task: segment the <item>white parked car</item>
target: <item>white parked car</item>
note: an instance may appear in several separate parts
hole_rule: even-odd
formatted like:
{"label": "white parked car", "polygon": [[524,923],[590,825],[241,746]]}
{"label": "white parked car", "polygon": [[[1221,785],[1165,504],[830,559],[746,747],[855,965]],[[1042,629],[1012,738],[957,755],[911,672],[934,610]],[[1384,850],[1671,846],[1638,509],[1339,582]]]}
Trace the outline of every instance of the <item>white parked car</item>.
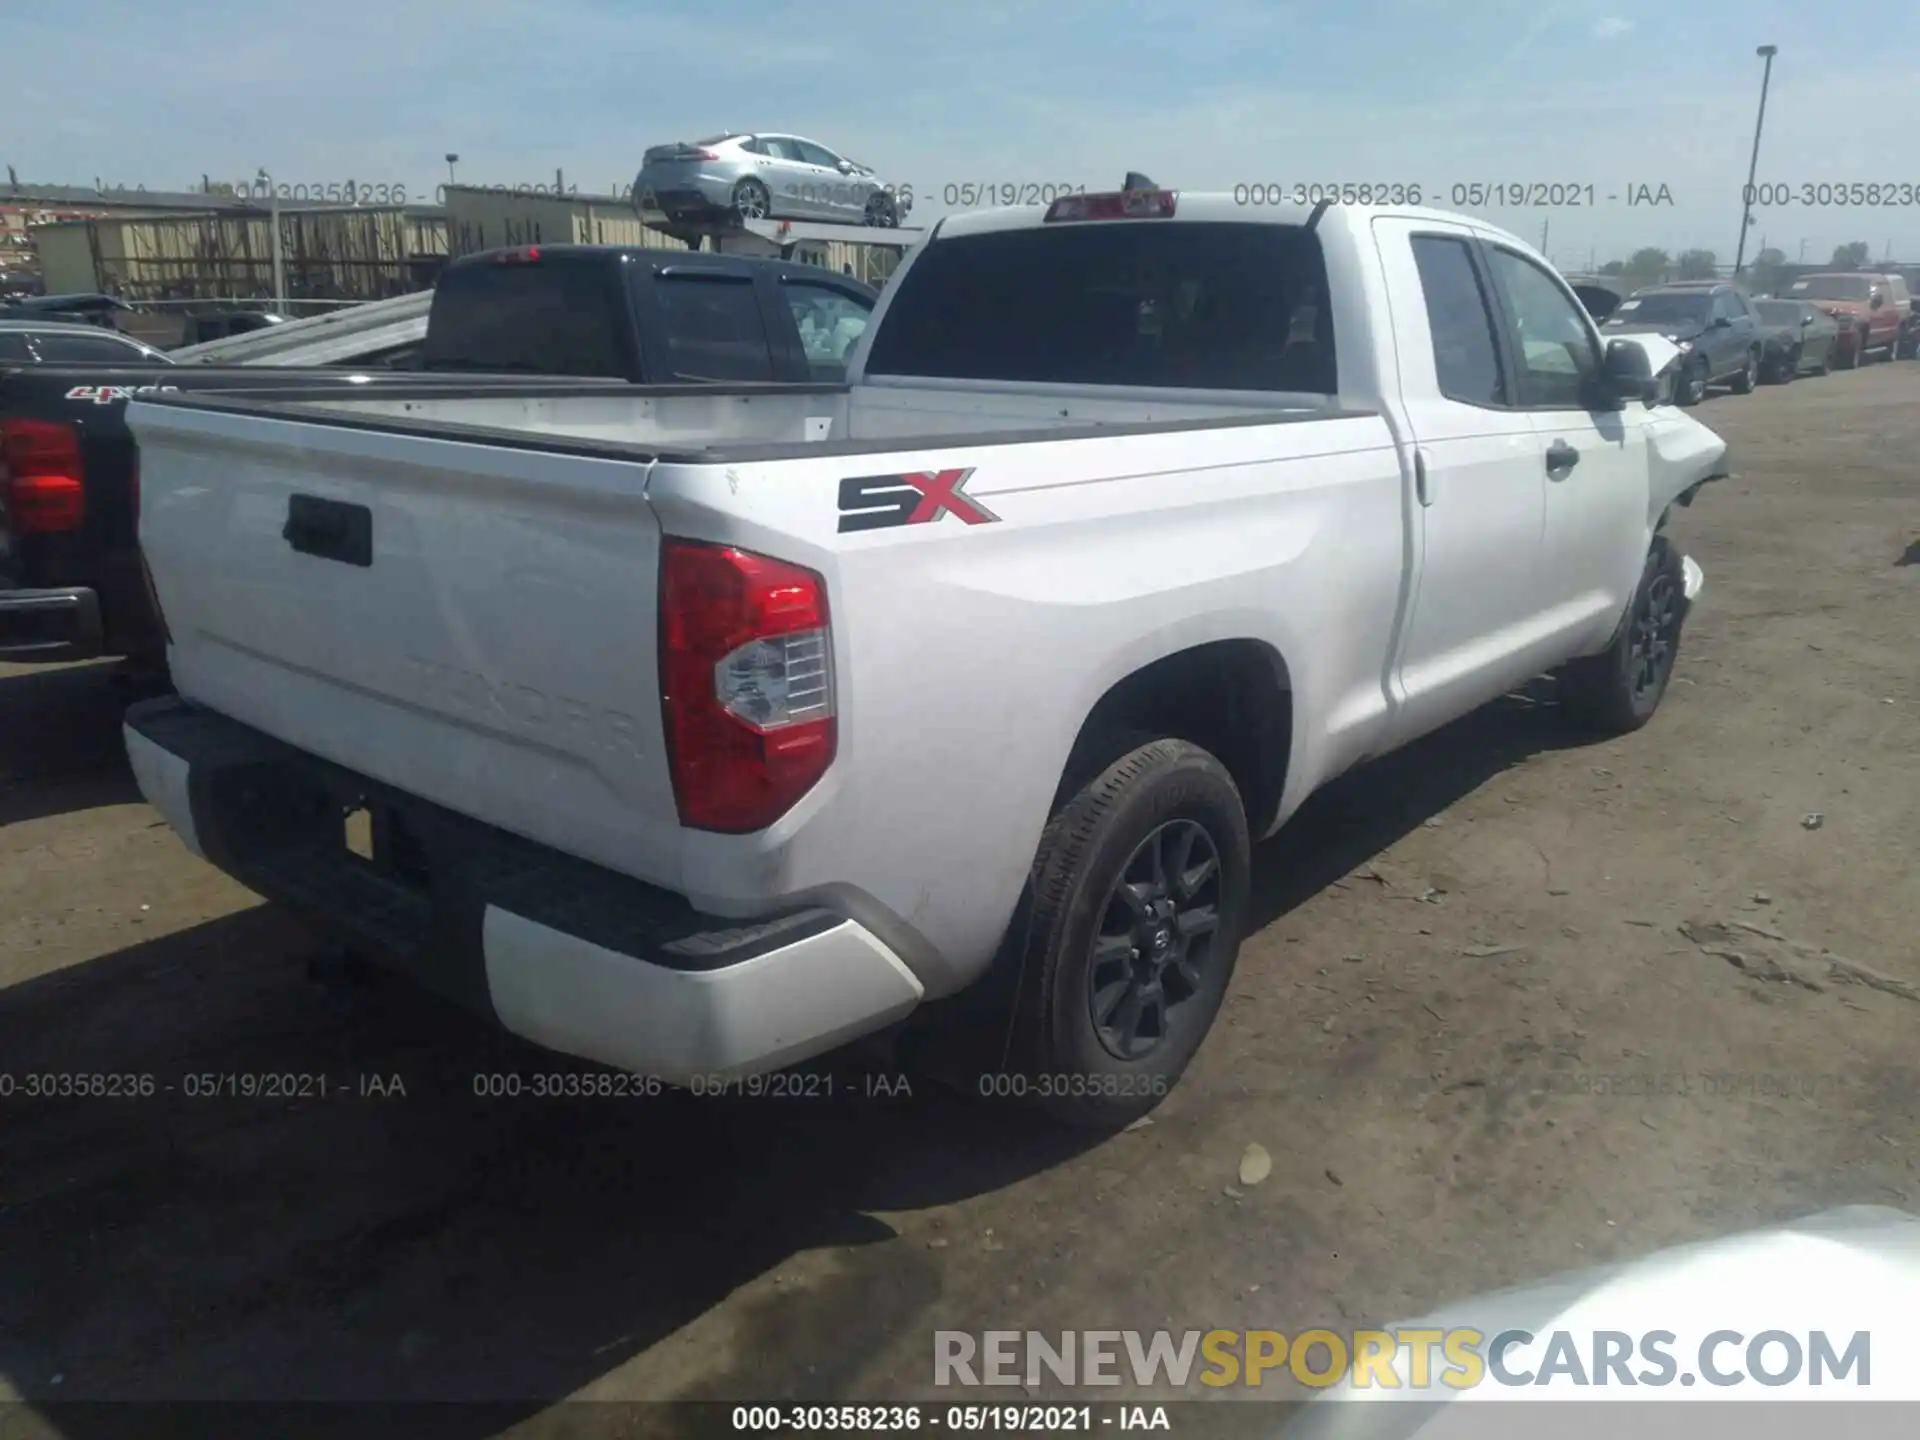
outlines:
{"label": "white parked car", "polygon": [[[1223,1002],[1247,919],[1250,847],[1337,775],[1556,668],[1569,718],[1619,732],[1646,724],[1664,695],[1701,573],[1666,537],[1668,510],[1727,469],[1726,444],[1684,413],[1643,403],[1664,352],[1602,339],[1566,283],[1523,241],[1472,218],[1424,209],[1247,210],[1224,196],[1135,191],[947,218],[889,284],[839,386],[724,385],[542,391],[297,387],[265,397],[142,396],[128,410],[142,455],[141,540],[168,625],[178,697],[130,711],[126,739],[143,791],[192,847],[251,886],[544,1046],[679,1083],[776,1069],[895,1024],[964,1054],[978,1012],[992,1041],[967,1084],[1039,1098],[1065,1118],[1108,1126],[1150,1109],[1184,1071]],[[372,813],[372,858],[348,853],[341,815]]]}

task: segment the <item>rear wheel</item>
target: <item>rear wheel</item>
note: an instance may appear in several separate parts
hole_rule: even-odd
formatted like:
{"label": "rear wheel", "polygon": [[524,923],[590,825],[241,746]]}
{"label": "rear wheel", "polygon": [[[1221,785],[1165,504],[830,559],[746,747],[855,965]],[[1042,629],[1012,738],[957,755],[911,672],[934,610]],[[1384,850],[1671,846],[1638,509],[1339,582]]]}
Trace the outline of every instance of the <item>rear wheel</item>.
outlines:
{"label": "rear wheel", "polygon": [[1672,675],[1687,607],[1683,563],[1664,536],[1656,536],[1648,555],[1642,577],[1628,612],[1607,651],[1567,663],[1558,677],[1563,711],[1576,723],[1609,733],[1626,733],[1643,727],[1657,710]]}
{"label": "rear wheel", "polygon": [[1032,875],[1031,909],[1015,959],[1020,974],[1008,1088],[1035,1101],[1056,1120],[1101,1130],[1123,1126],[1155,1107],[1184,1072],[1218,1014],[1237,959],[1249,885],[1250,839],[1242,799],[1230,775],[1212,754],[1184,740],[1163,738],[1136,745],[1081,788],[1056,814],[1042,836]]}
{"label": "rear wheel", "polygon": [[771,218],[771,196],[765,184],[754,178],[748,177],[740,180],[732,191],[731,208],[735,218],[743,220],[754,220]]}
{"label": "rear wheel", "polygon": [[1731,388],[1735,394],[1749,394],[1755,389],[1761,368],[1760,352],[1756,349],[1750,349],[1747,355],[1745,365],[1731,380]]}
{"label": "rear wheel", "polygon": [[884,192],[877,192],[866,200],[863,222],[869,227],[896,228],[899,223],[896,205],[892,196]]}

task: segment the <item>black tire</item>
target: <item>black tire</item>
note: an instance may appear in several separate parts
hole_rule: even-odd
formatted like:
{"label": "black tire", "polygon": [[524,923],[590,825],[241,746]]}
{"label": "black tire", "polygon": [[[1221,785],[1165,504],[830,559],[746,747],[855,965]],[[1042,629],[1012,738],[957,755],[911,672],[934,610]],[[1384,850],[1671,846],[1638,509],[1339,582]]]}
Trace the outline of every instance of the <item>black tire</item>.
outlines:
{"label": "black tire", "polygon": [[1703,356],[1688,363],[1677,375],[1674,384],[1673,399],[1675,406],[1692,407],[1704,401],[1707,389],[1707,362]]}
{"label": "black tire", "polygon": [[735,220],[762,219],[772,218],[772,202],[770,192],[764,183],[752,177],[746,177],[737,182],[732,191],[730,209]]}
{"label": "black tire", "polygon": [[1789,384],[1798,378],[1804,359],[1803,346],[1793,346],[1779,368],[1778,383]]}
{"label": "black tire", "polygon": [[1730,383],[1733,393],[1743,395],[1752,393],[1756,386],[1760,369],[1761,359],[1759,350],[1750,349],[1744,367],[1732,377]]}
{"label": "black tire", "polygon": [[1250,840],[1244,805],[1230,774],[1212,754],[1182,739],[1158,738],[1137,745],[1108,765],[1061,806],[1043,833],[1032,872],[1029,913],[1013,958],[1019,973],[1008,1086],[1060,1122],[1101,1131],[1122,1127],[1156,1107],[1184,1072],[1220,1010],[1237,959],[1249,890]]}
{"label": "black tire", "polygon": [[1651,720],[1670,681],[1689,604],[1684,595],[1684,573],[1681,560],[1664,536],[1656,536],[1632,601],[1608,650],[1567,663],[1557,677],[1563,713],[1576,724],[1614,735],[1639,730]]}
{"label": "black tire", "polygon": [[865,205],[863,223],[868,226],[882,228],[898,228],[899,222],[896,204],[892,196],[883,191],[878,191],[868,198]]}

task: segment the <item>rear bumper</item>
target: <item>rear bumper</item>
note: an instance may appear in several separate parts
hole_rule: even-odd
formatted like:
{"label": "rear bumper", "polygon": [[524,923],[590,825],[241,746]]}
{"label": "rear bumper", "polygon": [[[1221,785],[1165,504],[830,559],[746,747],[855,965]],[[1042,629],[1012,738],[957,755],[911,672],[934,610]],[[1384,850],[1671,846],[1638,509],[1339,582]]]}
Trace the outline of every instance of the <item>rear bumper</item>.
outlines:
{"label": "rear bumper", "polygon": [[643,175],[641,182],[643,196],[650,191],[654,206],[670,215],[725,211],[731,206],[733,182],[724,177],[703,175],[695,177],[679,176],[658,185],[648,183]]}
{"label": "rear bumper", "polygon": [[0,589],[0,660],[16,662],[66,661],[94,658],[103,653],[104,638],[99,599],[95,591],[85,586],[44,589]]}
{"label": "rear bumper", "polygon": [[[897,956],[860,923],[823,909],[804,909],[749,923],[702,916],[678,896],[483,825],[293,749],[232,720],[171,697],[134,706],[125,717],[126,745],[141,791],[194,852],[322,930],[540,1046],[675,1083],[768,1071],[817,1055],[901,1019],[921,1002],[923,986]],[[345,814],[363,806],[373,815],[373,859],[357,857],[345,845]]]}

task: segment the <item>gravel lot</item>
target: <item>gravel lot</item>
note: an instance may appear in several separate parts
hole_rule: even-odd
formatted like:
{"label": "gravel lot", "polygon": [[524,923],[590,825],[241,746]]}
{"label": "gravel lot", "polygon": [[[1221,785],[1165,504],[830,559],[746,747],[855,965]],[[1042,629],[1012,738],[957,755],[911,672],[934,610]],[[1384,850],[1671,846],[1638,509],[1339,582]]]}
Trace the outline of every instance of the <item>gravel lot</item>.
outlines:
{"label": "gravel lot", "polygon": [[[1664,710],[1639,737],[1583,744],[1539,701],[1513,697],[1327,791],[1259,858],[1259,917],[1222,1020],[1189,1079],[1145,1127],[1096,1144],[1035,1129],[998,1104],[869,1095],[850,1061],[831,1099],[481,1100],[474,1075],[571,1069],[393,985],[346,993],[307,978],[303,933],[187,853],[138,797],[118,745],[119,692],[101,666],[0,671],[0,1070],[154,1077],[150,1098],[0,1102],[0,1389],[28,1399],[493,1398],[529,1421],[563,1398],[929,1397],[934,1328],[1298,1327],[1389,1320],[1471,1293],[1847,1201],[1917,1205],[1919,969],[1913,843],[1920,834],[1920,364],[1901,363],[1711,401],[1698,413],[1736,445],[1741,471],[1676,521],[1708,576]],[[188,1098],[186,1076],[251,1072],[327,1077],[326,1099]],[[1242,1187],[1236,1171],[1249,1143],[1272,1153],[1272,1175]]]}

